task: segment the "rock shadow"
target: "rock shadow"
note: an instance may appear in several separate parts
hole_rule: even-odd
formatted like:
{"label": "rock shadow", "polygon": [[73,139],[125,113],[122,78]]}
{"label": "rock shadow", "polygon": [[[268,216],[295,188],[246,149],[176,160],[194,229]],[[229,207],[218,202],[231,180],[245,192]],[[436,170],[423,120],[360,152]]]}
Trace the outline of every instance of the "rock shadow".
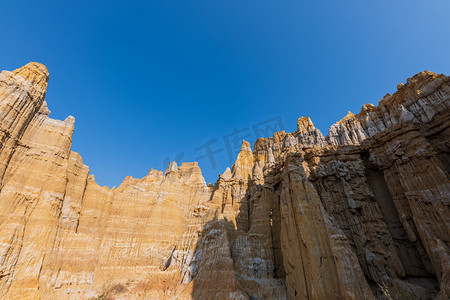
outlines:
{"label": "rock shadow", "polygon": [[[280,233],[281,227],[280,222],[279,197],[268,197],[267,193],[273,194],[273,189],[254,184],[249,175],[247,183],[237,180],[232,183],[219,179],[214,187],[210,201],[214,201],[219,197],[223,201],[213,213],[214,215],[202,228],[199,232],[199,238],[194,250],[194,257],[191,266],[192,280],[187,287],[184,293],[190,293],[192,299],[285,299],[286,293],[284,279],[283,257],[281,251]],[[245,193],[240,195],[241,188],[245,188]]]}

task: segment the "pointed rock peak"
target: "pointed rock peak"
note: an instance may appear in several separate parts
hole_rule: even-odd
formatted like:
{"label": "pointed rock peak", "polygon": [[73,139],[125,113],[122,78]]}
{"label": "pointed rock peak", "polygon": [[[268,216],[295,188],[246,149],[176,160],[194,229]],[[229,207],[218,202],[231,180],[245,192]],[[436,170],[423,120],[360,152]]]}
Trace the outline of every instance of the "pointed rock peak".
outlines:
{"label": "pointed rock peak", "polygon": [[161,175],[163,175],[163,172],[159,170],[151,168],[148,172],[146,176]]}
{"label": "pointed rock peak", "polygon": [[243,140],[240,151],[242,152],[243,151],[248,151],[252,152],[250,144],[248,141]]}
{"label": "pointed rock peak", "polygon": [[40,73],[47,76],[49,75],[49,72],[46,66],[42,64],[35,62],[29,62],[29,63],[20,68],[17,69],[13,71],[14,75],[23,75],[31,72],[35,72]]}
{"label": "pointed rock peak", "polygon": [[[392,99],[392,95],[389,93],[387,93],[383,98],[379,100],[378,105],[379,106],[376,108],[380,109],[378,108],[384,105],[391,99]],[[400,89],[403,90],[406,86],[405,84],[403,88]],[[396,93],[398,92],[394,93],[394,96]]]}
{"label": "pointed rock peak", "polygon": [[[400,87],[396,93],[413,93],[419,96],[423,92],[429,91],[429,88],[433,89],[443,81],[441,80],[447,81],[448,77],[443,74],[438,74],[426,70],[416,74],[412,77],[407,79],[406,84],[402,85],[399,84],[398,87]],[[430,86],[428,85],[433,82],[435,83]]]}
{"label": "pointed rock peak", "polygon": [[180,178],[181,182],[187,184],[197,184],[206,185],[206,183],[202,174],[200,167],[199,167],[197,162],[183,162],[179,168],[178,166],[178,171]]}
{"label": "pointed rock peak", "polygon": [[337,124],[342,124],[351,119],[354,118],[355,114],[354,114],[350,111],[349,110],[347,114],[344,118],[337,122]]}
{"label": "pointed rock peak", "polygon": [[122,182],[117,189],[120,191],[123,191],[126,187],[128,185],[134,181],[136,180],[131,176],[126,176]]}
{"label": "pointed rock peak", "polygon": [[300,117],[297,122],[297,131],[301,133],[304,133],[310,131],[311,129],[315,129],[315,127],[310,118],[308,117]]}
{"label": "pointed rock peak", "polygon": [[361,111],[360,113],[376,111],[378,108],[374,105],[370,103],[367,103],[362,106]]}
{"label": "pointed rock peak", "polygon": [[47,103],[44,99],[43,103],[40,108],[39,113],[45,115],[49,115],[51,111],[48,108]]}
{"label": "pointed rock peak", "polygon": [[74,125],[75,123],[75,118],[73,116],[69,115],[64,121],[67,125],[68,124]]}
{"label": "pointed rock peak", "polygon": [[152,182],[157,181],[163,179],[164,175],[165,174],[161,171],[151,168],[148,173],[147,173],[145,177],[141,178],[145,181],[148,182]]}
{"label": "pointed rock peak", "polygon": [[253,153],[250,146],[250,143],[244,140],[243,141],[240,152],[232,168],[232,171],[233,177],[238,178],[240,176],[245,179],[246,179],[252,175],[253,162]]}
{"label": "pointed rock peak", "polygon": [[144,178],[147,180],[151,178],[155,179],[156,178],[161,178],[163,176],[163,172],[155,169],[151,168]]}
{"label": "pointed rock peak", "polygon": [[166,175],[170,173],[171,172],[176,172],[178,171],[178,167],[176,161],[174,161],[170,163],[168,168],[166,169],[165,174]]}
{"label": "pointed rock peak", "polygon": [[275,143],[281,143],[284,139],[285,135],[286,137],[286,133],[283,129],[282,131],[276,132],[274,133],[273,138]]}
{"label": "pointed rock peak", "polygon": [[46,66],[42,64],[34,62],[31,62],[20,68],[13,71],[13,75],[22,77],[24,79],[33,83],[41,85],[47,83],[49,78],[49,74],[48,70]]}
{"label": "pointed rock peak", "polygon": [[236,162],[237,162],[248,157],[251,157],[253,161],[253,152],[251,148],[250,143],[244,140],[243,140],[240,151],[236,160]]}
{"label": "pointed rock peak", "polygon": [[407,85],[414,85],[422,83],[427,83],[436,79],[439,75],[433,72],[426,70],[418,73],[412,77],[407,79]]}
{"label": "pointed rock peak", "polygon": [[229,167],[227,167],[227,168],[223,174],[222,175],[223,178],[227,180],[230,179],[231,179],[232,175],[231,171]]}
{"label": "pointed rock peak", "polygon": [[169,169],[172,171],[177,171],[178,169],[178,167],[176,161],[175,161],[171,163],[170,162]]}

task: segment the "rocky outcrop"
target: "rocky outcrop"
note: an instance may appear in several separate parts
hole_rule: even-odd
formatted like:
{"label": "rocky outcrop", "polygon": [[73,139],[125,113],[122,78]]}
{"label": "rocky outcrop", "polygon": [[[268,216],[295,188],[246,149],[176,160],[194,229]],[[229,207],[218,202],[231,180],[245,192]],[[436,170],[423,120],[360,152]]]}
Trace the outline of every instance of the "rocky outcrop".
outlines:
{"label": "rocky outcrop", "polygon": [[298,119],[297,130],[291,133],[277,132],[271,138],[258,138],[253,149],[245,140],[234,165],[223,173],[212,188],[206,185],[197,163],[171,164],[165,172],[152,170],[142,179],[127,177],[119,187],[111,189],[98,185],[79,155],[71,150],[74,117],[59,121],[50,119],[45,97],[49,76],[46,67],[37,63],[31,63],[13,72],[3,71],[0,76],[0,299],[125,299],[383,299],[385,288],[394,299],[446,299],[450,297],[449,130],[450,78],[425,71],[413,76],[392,95],[386,95],[377,106],[365,104],[359,114],[349,114],[331,127],[326,138],[306,116]]}

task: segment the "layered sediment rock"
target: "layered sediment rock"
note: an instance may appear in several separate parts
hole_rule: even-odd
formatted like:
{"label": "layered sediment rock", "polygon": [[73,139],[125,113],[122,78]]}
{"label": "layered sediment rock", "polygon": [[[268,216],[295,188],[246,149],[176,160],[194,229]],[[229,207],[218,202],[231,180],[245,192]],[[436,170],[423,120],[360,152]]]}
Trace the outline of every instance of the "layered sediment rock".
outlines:
{"label": "layered sediment rock", "polygon": [[223,173],[213,187],[207,187],[197,163],[171,164],[165,172],[152,170],[142,179],[127,177],[118,188],[100,187],[79,155],[71,150],[74,117],[59,121],[51,119],[44,99],[49,75],[44,65],[32,63],[12,72],[3,71],[0,76],[0,299],[85,299],[101,297],[115,299],[382,299],[384,285],[393,298],[444,299],[450,297],[450,243],[449,126],[450,78],[425,71],[413,76],[392,95],[386,95],[377,106],[366,104],[358,115],[350,114],[332,126],[326,138],[307,117],[300,118],[294,133],[276,132],[273,137],[257,139],[253,150],[248,142],[244,142],[234,165]]}

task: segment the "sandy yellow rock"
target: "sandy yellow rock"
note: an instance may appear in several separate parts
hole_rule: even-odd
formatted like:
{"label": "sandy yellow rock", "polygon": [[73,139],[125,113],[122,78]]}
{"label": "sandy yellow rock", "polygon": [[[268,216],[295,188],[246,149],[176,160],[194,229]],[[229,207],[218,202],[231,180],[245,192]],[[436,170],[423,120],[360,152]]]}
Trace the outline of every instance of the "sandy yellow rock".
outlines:
{"label": "sandy yellow rock", "polygon": [[197,163],[171,164],[165,172],[152,170],[143,178],[126,177],[118,188],[100,187],[78,153],[71,151],[74,117],[60,121],[50,119],[45,97],[49,75],[45,65],[31,63],[12,72],[4,71],[0,74],[0,299],[94,299],[100,296],[115,299],[384,299],[378,284],[385,284],[394,298],[447,299],[450,295],[449,169],[450,101],[449,77],[426,71],[413,76],[392,95],[386,95],[377,106],[366,103],[358,114],[349,114],[331,127],[325,138],[308,117],[300,117],[294,133],[276,132],[271,138],[258,138],[253,149],[245,140],[232,168],[226,170],[212,187],[207,186]]}

